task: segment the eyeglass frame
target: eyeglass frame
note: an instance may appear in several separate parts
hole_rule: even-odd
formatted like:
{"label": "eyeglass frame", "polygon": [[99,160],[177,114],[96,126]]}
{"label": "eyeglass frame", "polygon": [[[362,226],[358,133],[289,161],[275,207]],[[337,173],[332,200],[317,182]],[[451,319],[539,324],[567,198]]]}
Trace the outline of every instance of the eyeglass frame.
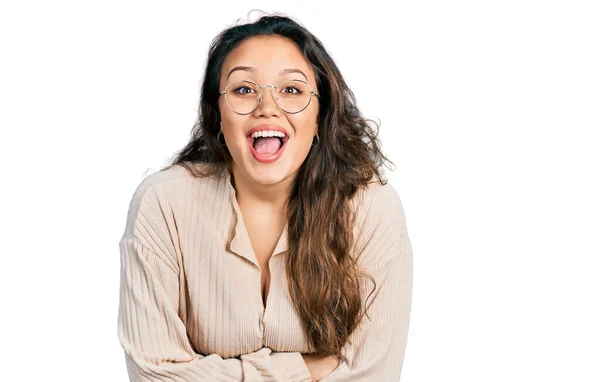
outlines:
{"label": "eyeglass frame", "polygon": [[[219,92],[219,97],[224,94],[225,98],[225,101],[229,109],[235,113],[241,115],[247,115],[253,113],[259,107],[262,102],[263,98],[263,94],[262,89],[268,87],[273,88],[276,92],[278,86],[284,83],[289,82],[295,81],[305,83],[308,87],[310,91],[311,95],[307,104],[304,108],[296,112],[289,112],[283,109],[279,104],[276,96],[275,95],[274,100],[278,108],[282,111],[289,114],[296,114],[301,112],[307,108],[310,104],[312,100],[312,95],[316,96],[320,102],[320,97],[312,88],[309,83],[303,80],[293,79],[295,80],[285,80],[281,82],[277,85],[264,85],[262,86],[252,81],[246,80],[237,81],[229,83],[222,92]],[[240,113],[234,110],[229,104],[227,100],[226,95],[227,90],[230,85],[239,83],[241,82],[247,82],[252,84],[259,88],[259,100],[255,108],[251,111],[247,113]]]}

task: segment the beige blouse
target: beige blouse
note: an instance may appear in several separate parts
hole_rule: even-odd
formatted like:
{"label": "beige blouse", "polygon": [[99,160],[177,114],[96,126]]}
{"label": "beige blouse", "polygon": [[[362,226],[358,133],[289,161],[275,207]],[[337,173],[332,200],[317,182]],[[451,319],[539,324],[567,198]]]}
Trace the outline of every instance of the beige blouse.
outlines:
{"label": "beige blouse", "polygon": [[[265,309],[261,294],[261,270],[254,254],[229,175],[219,178],[196,179],[183,167],[177,165],[166,170],[153,173],[141,181],[131,199],[124,233],[119,243],[121,264],[120,295],[118,318],[118,336],[124,351],[129,378],[135,381],[312,381],[301,354],[309,351],[307,339],[289,296],[285,268],[288,244],[286,225],[269,262],[271,276],[269,292]],[[360,263],[377,281],[377,289],[369,299],[369,318],[365,317],[342,351],[343,357],[337,369],[321,381],[397,382],[401,374],[410,316],[412,289],[412,251],[407,232],[402,204],[391,184],[371,183],[368,188],[358,192],[351,201],[358,214],[354,231],[360,252]],[[372,283],[363,281],[363,302],[372,288]]]}

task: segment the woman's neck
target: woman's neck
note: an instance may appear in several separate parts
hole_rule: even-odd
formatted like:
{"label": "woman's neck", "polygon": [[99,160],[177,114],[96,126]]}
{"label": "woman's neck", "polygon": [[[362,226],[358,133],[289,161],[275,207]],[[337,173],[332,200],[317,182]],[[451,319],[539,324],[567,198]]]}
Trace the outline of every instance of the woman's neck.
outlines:
{"label": "woman's neck", "polygon": [[249,179],[234,165],[229,171],[231,183],[236,192],[236,198],[239,205],[252,206],[253,210],[255,208],[265,209],[271,211],[277,211],[284,212],[290,193],[294,178],[290,176],[281,182],[274,184],[261,184]]}

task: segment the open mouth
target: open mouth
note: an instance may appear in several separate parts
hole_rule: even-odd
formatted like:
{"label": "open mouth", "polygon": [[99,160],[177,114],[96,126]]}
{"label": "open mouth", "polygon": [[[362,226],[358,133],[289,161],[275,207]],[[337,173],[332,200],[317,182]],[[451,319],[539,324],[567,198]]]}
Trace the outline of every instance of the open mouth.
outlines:
{"label": "open mouth", "polygon": [[254,150],[257,154],[265,157],[269,157],[274,155],[278,153],[284,146],[289,139],[288,135],[281,137],[277,136],[265,137],[256,137],[248,136],[248,140],[250,145]]}

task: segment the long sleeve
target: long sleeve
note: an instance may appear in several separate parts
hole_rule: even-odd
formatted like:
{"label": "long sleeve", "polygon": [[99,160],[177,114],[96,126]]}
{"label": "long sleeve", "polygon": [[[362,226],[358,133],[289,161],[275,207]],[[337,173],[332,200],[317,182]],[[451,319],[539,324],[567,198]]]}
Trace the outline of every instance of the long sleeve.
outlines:
{"label": "long sleeve", "polygon": [[[320,381],[325,382],[347,381],[366,382],[370,381],[389,382],[399,382],[407,339],[412,296],[412,275],[413,259],[412,248],[408,237],[402,204],[394,189],[389,185],[380,188],[380,195],[370,206],[364,229],[366,243],[361,253],[368,259],[365,269],[375,280],[376,288],[367,303],[369,317],[365,316],[359,325],[351,335],[348,343],[341,353],[345,355],[336,370]],[[362,286],[365,299],[373,287],[371,282],[365,281]]]}
{"label": "long sleeve", "polygon": [[311,381],[310,373],[300,353],[272,353],[271,349],[265,347],[253,353],[241,355],[240,359],[234,358],[223,359],[217,354],[204,355],[198,354],[194,351],[187,336],[185,325],[178,315],[176,305],[179,300],[179,278],[167,261],[134,238],[124,237],[119,243],[121,254],[121,276],[118,328],[119,339],[125,353],[127,369],[131,381],[175,381],[179,382],[206,381]]}

